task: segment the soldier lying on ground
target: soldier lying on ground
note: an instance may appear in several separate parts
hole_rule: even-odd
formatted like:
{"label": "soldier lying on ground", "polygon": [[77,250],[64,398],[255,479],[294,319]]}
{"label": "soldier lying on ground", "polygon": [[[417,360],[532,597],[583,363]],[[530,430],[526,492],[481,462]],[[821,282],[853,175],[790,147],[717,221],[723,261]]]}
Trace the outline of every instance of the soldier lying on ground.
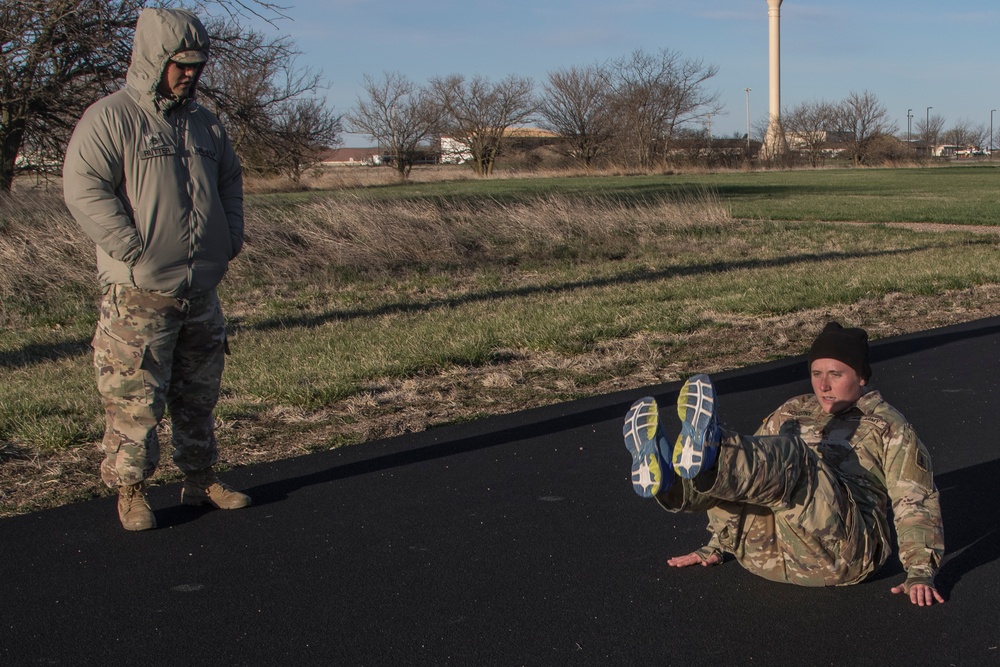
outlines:
{"label": "soldier lying on ground", "polygon": [[717,565],[728,552],[748,571],[775,581],[808,586],[846,585],[860,582],[879,569],[891,553],[887,513],[891,502],[901,562],[907,573],[905,582],[892,588],[893,593],[906,593],[913,604],[924,606],[945,602],[933,584],[944,549],[940,506],[928,452],[904,417],[867,386],[871,377],[866,331],[830,322],[814,341],[809,356],[813,393],[792,398],[770,415],[754,436],[740,435],[718,427],[715,391],[709,377],[697,374],[684,384],[677,398],[682,427],[672,452],[661,428],[657,402],[648,396],[633,404],[626,417],[623,433],[633,459],[632,482],[637,495],[654,499],[668,511],[707,511],[711,538],[703,549],[668,560],[669,566]]}

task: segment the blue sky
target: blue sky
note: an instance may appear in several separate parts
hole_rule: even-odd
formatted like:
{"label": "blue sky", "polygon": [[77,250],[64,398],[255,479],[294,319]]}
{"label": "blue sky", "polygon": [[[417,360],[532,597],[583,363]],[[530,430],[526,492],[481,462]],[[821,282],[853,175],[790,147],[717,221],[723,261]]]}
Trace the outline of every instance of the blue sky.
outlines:
{"label": "blue sky", "polygon": [[[303,53],[298,63],[323,73],[329,105],[340,114],[355,106],[365,73],[378,77],[385,71],[398,71],[418,83],[449,74],[482,75],[496,81],[510,74],[533,78],[538,88],[549,72],[562,68],[606,61],[640,49],[654,53],[663,47],[719,67],[719,74],[708,82],[708,89],[718,92],[726,110],[711,123],[714,136],[727,136],[746,130],[746,87],[750,87],[751,122],[768,116],[768,21],[766,0],[491,0],[287,0],[290,20],[277,22],[279,32],[291,37]],[[999,42],[989,37],[1000,25],[1000,4],[995,0],[968,0],[952,3],[939,0],[843,0],[784,0],[781,11],[783,109],[804,101],[840,101],[852,91],[870,90],[887,108],[900,129],[905,132],[907,109],[913,109],[914,124],[928,113],[944,117],[946,129],[963,119],[989,127],[992,108],[995,131],[1000,134]],[[366,137],[346,136],[348,146],[370,145]]]}

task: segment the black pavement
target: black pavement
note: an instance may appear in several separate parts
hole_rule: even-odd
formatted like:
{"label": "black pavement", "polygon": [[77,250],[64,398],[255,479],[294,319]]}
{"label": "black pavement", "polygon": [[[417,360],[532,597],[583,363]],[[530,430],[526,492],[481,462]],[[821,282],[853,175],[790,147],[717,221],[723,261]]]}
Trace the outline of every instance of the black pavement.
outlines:
{"label": "black pavement", "polygon": [[[1000,665],[1000,449],[998,445],[1000,317],[876,342],[873,347],[874,386],[912,421],[932,454],[944,512],[948,555],[938,581],[947,604],[917,608],[889,589],[904,578],[894,559],[870,581],[850,588],[807,589],[764,581],[730,561],[717,568],[668,569],[666,557],[691,552],[706,539],[703,515],[673,515],[634,495],[629,480],[630,457],[621,442],[622,419],[631,401],[648,393],[672,404],[680,383],[597,397],[229,472],[225,480],[253,495],[254,507],[234,512],[180,507],[178,483],[150,491],[160,528],[131,534],[119,527],[113,497],[0,521],[0,665],[908,665]],[[746,433],[787,397],[809,391],[803,357],[715,375],[723,421]]]}

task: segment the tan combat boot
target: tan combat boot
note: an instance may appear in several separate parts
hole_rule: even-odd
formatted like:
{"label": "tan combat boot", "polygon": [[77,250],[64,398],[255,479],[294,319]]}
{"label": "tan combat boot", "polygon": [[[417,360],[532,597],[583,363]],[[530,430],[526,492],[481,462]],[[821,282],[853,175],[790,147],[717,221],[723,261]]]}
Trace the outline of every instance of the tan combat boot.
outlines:
{"label": "tan combat boot", "polygon": [[121,523],[126,530],[133,531],[149,530],[156,528],[156,520],[144,492],[144,486],[141,482],[134,485],[123,485],[119,487],[118,510]]}
{"label": "tan combat boot", "polygon": [[218,479],[212,467],[203,470],[187,474],[181,493],[181,503],[187,505],[210,505],[220,509],[234,509],[245,508],[251,504],[251,498],[247,495],[236,491]]}

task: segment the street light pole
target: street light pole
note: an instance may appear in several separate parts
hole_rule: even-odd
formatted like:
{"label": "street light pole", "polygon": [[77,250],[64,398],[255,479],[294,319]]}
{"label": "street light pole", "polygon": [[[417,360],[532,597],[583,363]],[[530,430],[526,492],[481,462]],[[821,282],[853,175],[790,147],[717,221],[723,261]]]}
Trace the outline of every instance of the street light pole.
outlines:
{"label": "street light pole", "polygon": [[997,109],[992,109],[990,113],[991,113],[990,128],[990,157],[992,160],[993,144],[993,136],[994,138],[993,129],[994,126],[993,121],[993,115]]}
{"label": "street light pole", "polygon": [[912,116],[912,109],[907,109],[907,122],[908,120],[907,129],[907,142],[908,148],[912,148],[911,143],[911,122]]}
{"label": "street light pole", "polygon": [[933,151],[930,145],[931,141],[931,137],[929,121],[929,111],[934,107],[927,107],[926,112],[925,126],[925,130],[928,153],[928,157],[930,157]]}
{"label": "street light pole", "polygon": [[751,88],[748,87],[744,89],[746,94],[746,128],[747,150],[747,159],[750,159],[751,148],[750,145],[750,96]]}

